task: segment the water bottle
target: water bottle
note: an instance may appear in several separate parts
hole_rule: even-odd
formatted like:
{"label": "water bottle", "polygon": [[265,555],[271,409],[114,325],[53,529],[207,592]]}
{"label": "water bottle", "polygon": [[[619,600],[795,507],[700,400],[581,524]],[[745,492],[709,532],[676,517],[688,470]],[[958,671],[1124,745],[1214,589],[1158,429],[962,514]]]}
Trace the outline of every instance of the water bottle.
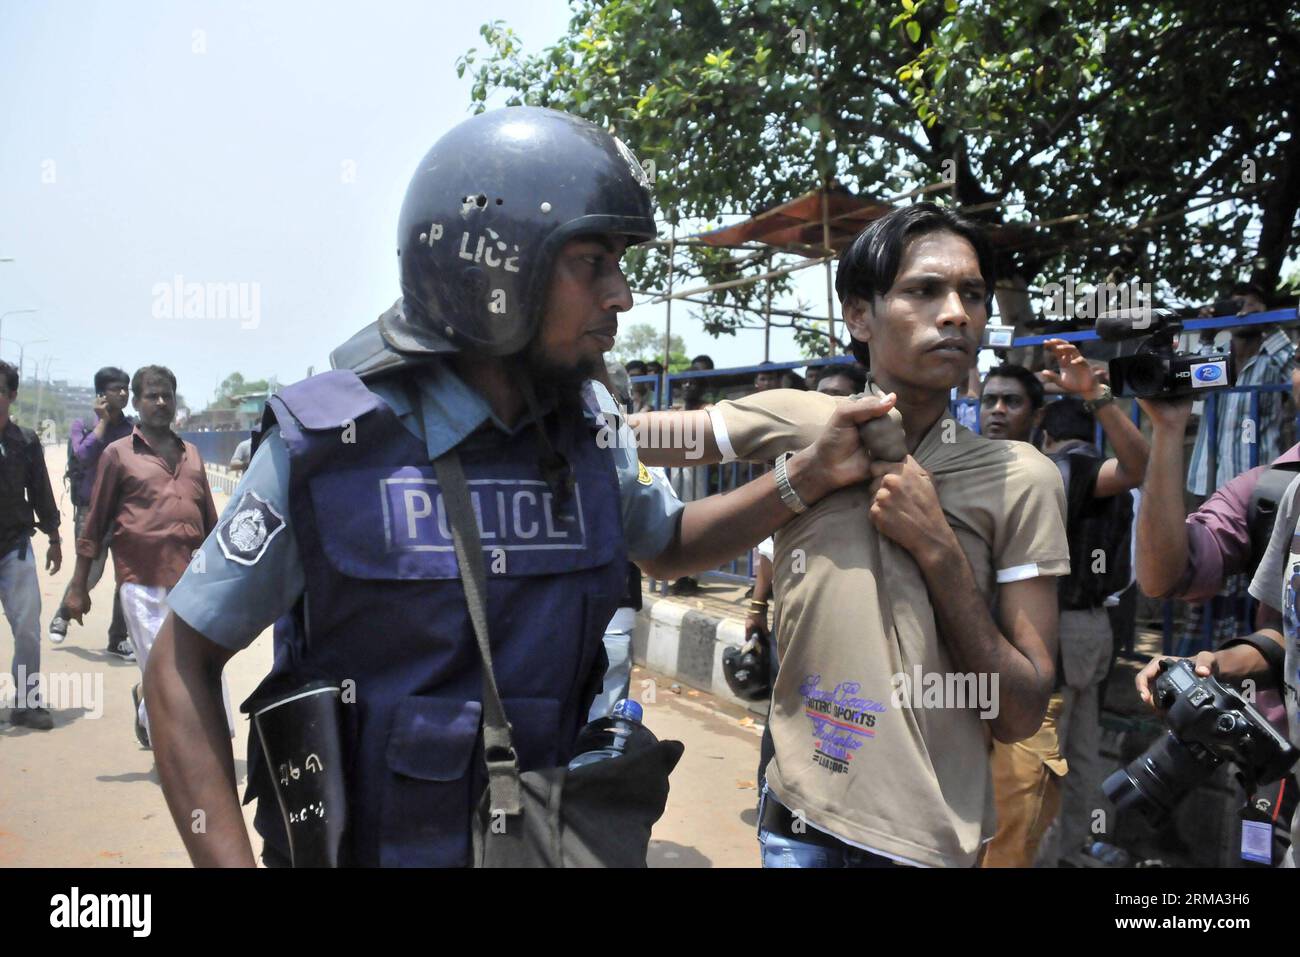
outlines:
{"label": "water bottle", "polygon": [[1121,848],[1103,841],[1095,841],[1087,846],[1087,854],[1094,859],[1098,860],[1111,867],[1128,867],[1132,862],[1129,854]]}
{"label": "water bottle", "polygon": [[595,762],[643,750],[657,743],[657,738],[642,724],[643,710],[639,703],[634,700],[624,698],[616,702],[610,714],[589,723],[580,731],[575,746],[575,755],[568,765],[570,771]]}

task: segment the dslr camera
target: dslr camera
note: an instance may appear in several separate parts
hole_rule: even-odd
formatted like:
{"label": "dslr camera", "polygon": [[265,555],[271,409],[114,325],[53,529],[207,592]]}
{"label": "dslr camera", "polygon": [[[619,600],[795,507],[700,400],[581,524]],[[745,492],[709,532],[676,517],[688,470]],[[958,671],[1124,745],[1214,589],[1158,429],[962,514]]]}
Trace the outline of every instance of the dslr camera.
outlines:
{"label": "dslr camera", "polygon": [[1101,341],[1114,342],[1137,338],[1141,339],[1135,354],[1111,359],[1109,363],[1109,378],[1114,395],[1144,398],[1169,399],[1196,396],[1232,386],[1236,379],[1230,353],[1205,355],[1175,352],[1174,344],[1183,324],[1166,314],[1128,311],[1098,319],[1095,330]]}
{"label": "dslr camera", "polygon": [[1187,793],[1204,781],[1225,761],[1235,762],[1248,795],[1258,786],[1278,780],[1295,764],[1300,753],[1262,717],[1253,706],[1212,677],[1198,677],[1191,662],[1166,659],[1159,663],[1161,673],[1154,684],[1154,701],[1164,711],[1169,732],[1126,767],[1110,775],[1102,785],[1105,795],[1119,810],[1138,809],[1152,825],[1158,825]]}

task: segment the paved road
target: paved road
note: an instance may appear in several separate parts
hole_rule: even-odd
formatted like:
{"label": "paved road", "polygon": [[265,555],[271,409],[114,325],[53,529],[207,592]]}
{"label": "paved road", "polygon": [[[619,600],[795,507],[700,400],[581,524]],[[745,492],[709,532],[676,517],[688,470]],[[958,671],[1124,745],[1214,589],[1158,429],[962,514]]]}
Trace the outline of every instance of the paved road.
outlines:
{"label": "paved road", "polygon": [[[185,866],[189,862],[165,804],[151,754],[137,744],[133,732],[130,688],[141,679],[139,669],[104,652],[112,598],[111,573],[94,592],[84,628],[73,623],[65,643],[51,646],[45,631],[73,568],[71,505],[63,499],[65,567],[57,576],[39,575],[42,597],[42,670],[71,683],[64,706],[54,712],[55,729],[44,733],[11,726],[4,710],[0,720],[0,866]],[[671,680],[637,669],[633,686],[645,704],[647,725],[659,736],[685,741],[687,750],[673,778],[668,808],[654,832],[649,860],[655,867],[758,866],[754,832],[755,776],[761,727],[746,713],[682,685],[674,694]],[[226,674],[235,706],[252,692],[271,662],[270,630],[228,664]],[[237,715],[236,764],[242,790],[248,723]],[[64,448],[48,449],[47,464],[56,486],[64,471]],[[0,625],[0,663],[7,667],[13,654],[12,633]],[[44,561],[45,539],[38,535],[38,553]],[[226,496],[216,495],[219,510]],[[244,812],[251,826],[251,805]]]}

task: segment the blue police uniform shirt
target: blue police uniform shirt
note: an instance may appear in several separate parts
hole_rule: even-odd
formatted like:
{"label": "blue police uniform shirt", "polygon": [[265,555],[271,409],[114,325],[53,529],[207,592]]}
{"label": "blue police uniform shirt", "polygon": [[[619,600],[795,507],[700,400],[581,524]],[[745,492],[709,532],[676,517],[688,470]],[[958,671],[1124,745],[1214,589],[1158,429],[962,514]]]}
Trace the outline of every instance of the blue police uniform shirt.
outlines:
{"label": "blue police uniform shirt", "polygon": [[[268,429],[218,523],[168,597],[169,606],[186,623],[213,642],[233,652],[242,649],[295,605],[304,590],[305,577],[289,513],[289,455],[276,425]],[[588,419],[603,425],[596,441],[611,450],[619,481],[623,530],[628,556],[635,561],[660,555],[673,538],[682,504],[660,470],[647,470],[639,461],[633,435],[612,396],[600,383],[590,382],[584,388],[584,405]],[[406,389],[389,381],[371,387],[395,412],[403,426],[425,444],[430,461],[458,445],[488,421],[505,436],[529,427],[525,422],[511,430],[496,419],[485,399],[461,380],[447,365],[440,363],[423,368],[417,379],[421,407],[413,409]],[[248,494],[255,496],[281,521],[253,561],[229,557],[221,546],[219,532],[232,521]]]}

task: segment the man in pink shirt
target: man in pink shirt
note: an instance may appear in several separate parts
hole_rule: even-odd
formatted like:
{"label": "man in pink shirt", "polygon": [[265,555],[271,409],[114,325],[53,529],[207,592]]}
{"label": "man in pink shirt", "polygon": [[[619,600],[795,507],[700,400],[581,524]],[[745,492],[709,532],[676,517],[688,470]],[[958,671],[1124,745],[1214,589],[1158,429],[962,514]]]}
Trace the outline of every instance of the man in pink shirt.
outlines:
{"label": "man in pink shirt", "polygon": [[[1251,505],[1264,476],[1272,470],[1300,475],[1300,444],[1292,446],[1267,465],[1247,470],[1224,484],[1190,515],[1184,515],[1182,488],[1184,438],[1191,411],[1191,399],[1162,401],[1138,400],[1152,422],[1152,453],[1136,524],[1136,577],[1141,588],[1149,597],[1202,601],[1215,595],[1229,576],[1254,573],[1264,555],[1269,514],[1251,515]],[[1262,601],[1255,616],[1256,633],[1228,638],[1195,655],[1199,675],[1215,674],[1222,682],[1235,683],[1251,676],[1260,683],[1254,706],[1281,731],[1286,729],[1286,707],[1282,691],[1268,667],[1270,654],[1276,658],[1280,669],[1284,648],[1269,645],[1281,639],[1279,614],[1270,601]],[[1275,806],[1275,860],[1291,840],[1286,825],[1296,810],[1295,774],[1258,792],[1257,797]],[[1149,701],[1149,687],[1157,672],[1159,655],[1137,677],[1138,691]],[[1285,484],[1275,482],[1269,493],[1280,515],[1289,503]]]}
{"label": "man in pink shirt", "polygon": [[[156,633],[167,613],[166,596],[185,571],[193,555],[216,524],[217,515],[202,460],[195,446],[181,439],[171,428],[175,413],[176,377],[164,366],[146,366],[136,371],[131,383],[133,403],[140,417],[131,434],[110,444],[103,452],[87,515],[76,544],[77,564],[64,603],[71,617],[79,620],[90,607],[87,583],[91,568],[111,532],[111,550],[128,630],[142,674]],[[138,683],[133,689],[137,740],[149,748],[147,713]]]}
{"label": "man in pink shirt", "polygon": [[1203,601],[1216,594],[1227,576],[1251,572],[1262,554],[1253,554],[1248,508],[1261,476],[1272,467],[1300,471],[1300,444],[1290,447],[1268,465],[1248,470],[1221,486],[1194,512],[1185,516],[1181,483],[1184,438],[1191,411],[1191,399],[1179,401],[1139,401],[1152,423],[1152,451],[1142,504],[1137,519],[1137,580],[1143,591],[1151,597]]}

